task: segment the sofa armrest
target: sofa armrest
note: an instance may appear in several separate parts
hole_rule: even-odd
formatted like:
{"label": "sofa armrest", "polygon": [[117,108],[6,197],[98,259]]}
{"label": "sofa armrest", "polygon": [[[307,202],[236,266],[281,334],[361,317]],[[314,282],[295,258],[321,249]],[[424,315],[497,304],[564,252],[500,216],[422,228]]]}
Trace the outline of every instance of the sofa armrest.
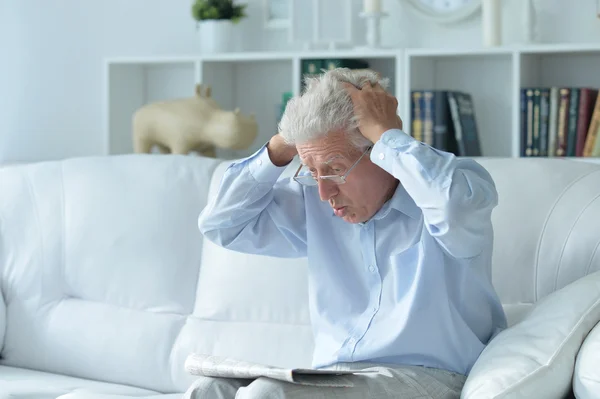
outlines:
{"label": "sofa armrest", "polygon": [[461,394],[461,399],[500,398],[544,398],[565,397],[572,389],[573,384],[574,360],[578,354],[588,333],[600,322],[600,270],[582,278],[547,296],[535,304],[531,312],[520,322],[499,333],[485,348],[472,368]]}
{"label": "sofa armrest", "polygon": [[577,398],[582,399],[592,399],[600,397],[600,322],[592,330],[585,339],[578,353],[576,361],[573,382],[573,389]]}

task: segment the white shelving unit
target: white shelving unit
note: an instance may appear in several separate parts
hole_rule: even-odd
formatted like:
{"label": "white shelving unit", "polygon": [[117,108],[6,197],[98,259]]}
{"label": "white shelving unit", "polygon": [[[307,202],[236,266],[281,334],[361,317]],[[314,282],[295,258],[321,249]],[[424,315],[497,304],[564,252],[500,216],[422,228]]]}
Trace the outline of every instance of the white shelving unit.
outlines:
{"label": "white shelving unit", "polygon": [[520,153],[520,88],[531,86],[583,86],[600,87],[600,45],[538,45],[523,47],[503,47],[487,49],[403,49],[369,51],[267,52],[251,52],[204,56],[115,58],[107,59],[105,65],[106,103],[105,154],[132,153],[131,130],[131,118],[136,109],[149,102],[174,98],[193,96],[196,82],[211,85],[214,99],[225,109],[233,110],[238,106],[244,114],[255,113],[259,126],[259,137],[248,150],[235,152],[217,151],[218,157],[233,158],[246,156],[255,151],[276,133],[276,119],[283,92],[290,91],[295,94],[300,91],[301,64],[304,59],[335,58],[354,58],[368,61],[371,67],[392,80],[390,89],[399,101],[398,112],[406,126],[410,127],[410,91],[415,90],[435,90],[448,89],[469,91],[473,96],[483,156],[518,157]]}

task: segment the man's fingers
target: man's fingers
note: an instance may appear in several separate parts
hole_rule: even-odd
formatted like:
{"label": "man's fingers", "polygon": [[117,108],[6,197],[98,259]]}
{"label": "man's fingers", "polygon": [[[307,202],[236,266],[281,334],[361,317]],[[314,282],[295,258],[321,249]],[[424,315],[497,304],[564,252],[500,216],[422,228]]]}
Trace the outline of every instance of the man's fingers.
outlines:
{"label": "man's fingers", "polygon": [[346,82],[342,82],[343,87],[350,93],[360,90],[355,87],[355,86],[350,83]]}
{"label": "man's fingers", "polygon": [[373,84],[373,89],[374,91],[385,92],[384,88],[378,83],[377,82],[374,86]]}

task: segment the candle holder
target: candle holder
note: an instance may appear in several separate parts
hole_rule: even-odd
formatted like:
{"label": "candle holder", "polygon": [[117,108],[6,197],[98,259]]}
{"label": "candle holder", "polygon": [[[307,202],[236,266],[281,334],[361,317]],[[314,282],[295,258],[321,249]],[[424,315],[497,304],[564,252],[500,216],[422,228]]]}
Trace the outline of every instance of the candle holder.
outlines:
{"label": "candle holder", "polygon": [[365,19],[366,23],[366,37],[367,47],[372,48],[381,48],[381,32],[380,23],[381,19],[387,17],[389,14],[382,12],[361,12],[360,15],[361,18]]}

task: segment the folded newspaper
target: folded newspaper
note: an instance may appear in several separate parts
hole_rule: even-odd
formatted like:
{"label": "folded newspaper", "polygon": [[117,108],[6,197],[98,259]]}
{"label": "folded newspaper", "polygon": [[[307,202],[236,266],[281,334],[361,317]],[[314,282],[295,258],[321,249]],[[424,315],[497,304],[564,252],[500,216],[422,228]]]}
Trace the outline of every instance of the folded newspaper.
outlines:
{"label": "folded newspaper", "polygon": [[192,354],[187,357],[185,364],[186,371],[191,374],[200,376],[234,378],[245,379],[255,379],[261,377],[265,377],[302,385],[309,385],[325,387],[353,387],[353,383],[349,377],[352,374],[370,373],[374,371],[357,370],[349,371],[298,368],[294,369],[283,368],[237,360],[227,357],[208,355]]}

